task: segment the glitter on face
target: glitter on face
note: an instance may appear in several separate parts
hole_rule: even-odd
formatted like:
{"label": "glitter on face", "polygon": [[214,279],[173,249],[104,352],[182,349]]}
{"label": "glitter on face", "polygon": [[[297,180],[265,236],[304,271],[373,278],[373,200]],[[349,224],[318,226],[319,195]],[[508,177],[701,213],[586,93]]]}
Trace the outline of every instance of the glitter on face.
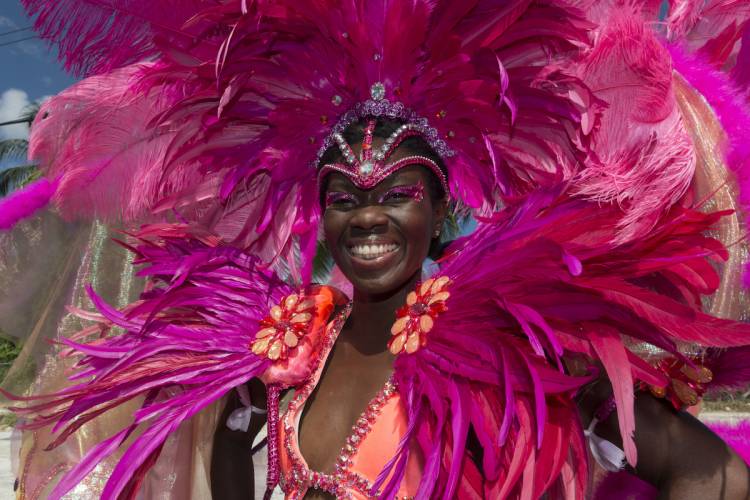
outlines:
{"label": "glitter on face", "polygon": [[326,193],[325,206],[326,209],[334,205],[345,204],[350,204],[354,206],[358,205],[359,201],[358,197],[354,194],[346,192],[336,191],[330,191]]}
{"label": "glitter on face", "polygon": [[421,181],[413,185],[408,185],[396,186],[390,189],[381,196],[377,201],[381,204],[390,201],[396,201],[402,199],[410,199],[420,203],[424,197],[424,187]]}

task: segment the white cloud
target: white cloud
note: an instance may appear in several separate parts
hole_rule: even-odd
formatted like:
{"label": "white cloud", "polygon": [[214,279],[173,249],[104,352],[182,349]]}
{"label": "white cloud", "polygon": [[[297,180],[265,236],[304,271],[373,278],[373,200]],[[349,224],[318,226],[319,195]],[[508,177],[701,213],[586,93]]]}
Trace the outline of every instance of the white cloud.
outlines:
{"label": "white cloud", "polygon": [[[22,114],[25,109],[30,103],[28,94],[22,90],[11,88],[2,93],[0,97],[0,122],[12,121],[18,119]],[[29,128],[26,123],[17,124],[0,127],[0,139],[23,138],[28,138],[28,132]]]}
{"label": "white cloud", "polygon": [[28,56],[36,58],[41,59],[47,54],[47,50],[42,42],[38,40],[27,40],[29,41],[24,41],[12,46],[14,52],[19,51],[24,54]]}
{"label": "white cloud", "polygon": [[5,16],[0,16],[0,27],[5,28],[12,28],[10,29],[18,28],[17,24],[12,20],[9,18]]}

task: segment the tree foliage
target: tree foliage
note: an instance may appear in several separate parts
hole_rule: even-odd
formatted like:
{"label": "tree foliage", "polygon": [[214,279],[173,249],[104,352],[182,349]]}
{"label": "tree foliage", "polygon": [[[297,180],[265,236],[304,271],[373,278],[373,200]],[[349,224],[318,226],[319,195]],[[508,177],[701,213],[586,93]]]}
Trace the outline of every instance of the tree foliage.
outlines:
{"label": "tree foliage", "polygon": [[[38,178],[40,174],[36,166],[28,163],[27,155],[29,142],[25,139],[7,139],[0,141],[0,164],[11,162],[24,162],[23,164],[10,167],[0,171],[0,197],[5,196],[11,192],[22,187]],[[19,119],[25,121],[30,127],[39,111],[41,104],[37,102],[31,104],[24,109]]]}

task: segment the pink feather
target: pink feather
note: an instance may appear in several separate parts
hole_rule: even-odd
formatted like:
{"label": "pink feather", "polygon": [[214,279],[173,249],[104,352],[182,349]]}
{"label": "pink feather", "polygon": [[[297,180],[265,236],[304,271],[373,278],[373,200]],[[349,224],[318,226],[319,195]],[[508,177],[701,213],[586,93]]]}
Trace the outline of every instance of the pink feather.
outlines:
{"label": "pink feather", "polygon": [[575,192],[597,202],[616,202],[626,213],[620,223],[619,241],[626,241],[648,232],[662,215],[685,194],[692,180],[695,164],[691,141],[681,122],[681,116],[673,95],[670,55],[657,40],[634,5],[626,4],[610,9],[598,30],[593,47],[585,55],[579,64],[578,74],[597,98],[606,102],[607,108],[602,114],[600,124],[592,133],[592,157],[574,183]]}
{"label": "pink feather", "polygon": [[55,181],[51,182],[47,178],[42,178],[0,199],[0,230],[6,230],[10,229],[21,220],[31,216],[39,210],[48,205],[58,189],[59,183]]}
{"label": "pink feather", "polygon": [[152,57],[161,51],[156,41],[159,36],[175,45],[187,47],[199,41],[194,29],[184,26],[203,4],[200,0],[181,0],[178,5],[168,0],[59,0],[52,2],[41,0],[21,0],[30,16],[35,16],[34,29],[44,38],[57,45],[59,54],[67,69],[79,74],[98,73]]}
{"label": "pink feather", "polygon": [[707,426],[727,443],[745,462],[750,467],[750,421],[746,420],[742,420],[734,424],[727,423],[719,421],[711,422],[707,423]]}
{"label": "pink feather", "polygon": [[[727,136],[727,143],[717,145],[720,152],[725,158],[730,169],[734,172],[740,192],[740,202],[745,210],[750,210],[750,144],[747,140],[750,130],[750,105],[747,100],[746,91],[736,87],[727,75],[714,68],[702,56],[688,53],[678,45],[669,45],[669,49],[675,68],[708,102],[716,114]],[[746,270],[745,281],[750,284],[750,275]]]}
{"label": "pink feather", "polygon": [[750,4],[744,0],[671,0],[669,13],[667,19],[667,37],[670,42],[680,44],[688,48],[691,53],[698,54],[716,68],[720,68],[726,65],[736,53],[736,46],[750,20]]}
{"label": "pink feather", "polygon": [[741,200],[745,207],[750,207],[750,145],[746,139],[750,131],[750,106],[746,100],[743,90],[735,87],[727,75],[715,69],[700,56],[688,53],[678,45],[669,45],[669,50],[676,70],[697,90],[704,96],[718,117],[727,135],[728,143],[720,146],[730,168],[735,172],[741,191]]}

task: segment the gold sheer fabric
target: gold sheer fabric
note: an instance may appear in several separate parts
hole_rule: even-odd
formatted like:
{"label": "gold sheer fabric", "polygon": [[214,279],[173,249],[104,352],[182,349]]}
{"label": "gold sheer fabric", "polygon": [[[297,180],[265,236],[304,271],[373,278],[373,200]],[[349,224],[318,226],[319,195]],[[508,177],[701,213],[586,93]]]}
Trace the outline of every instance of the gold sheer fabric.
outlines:
{"label": "gold sheer fabric", "polygon": [[[123,237],[101,224],[67,223],[48,212],[23,223],[2,236],[0,262],[0,329],[6,335],[23,341],[23,349],[3,382],[3,387],[16,394],[47,393],[61,389],[68,384],[67,376],[75,359],[60,356],[61,347],[47,342],[67,337],[89,325],[68,310],[67,306],[91,311],[93,307],[84,287],[88,284],[110,304],[121,307],[135,300],[143,287],[143,281],[135,276],[131,253],[112,241],[112,237]],[[146,478],[142,492],[143,498],[165,500],[210,498],[209,473],[212,438],[222,404],[217,403],[186,423],[167,442],[156,465]],[[62,445],[50,452],[43,449],[53,440],[48,429],[20,433],[20,452],[17,464],[19,483],[17,498],[30,499],[45,498],[62,474],[79,461],[85,452],[98,442],[110,436],[130,422],[138,401],[101,416],[86,424]],[[113,455],[65,497],[77,500],[97,499],[118,457]]]}
{"label": "gold sheer fabric", "polygon": [[734,176],[724,161],[724,152],[727,145],[727,138],[717,117],[703,96],[690,86],[680,75],[676,74],[675,79],[676,98],[681,110],[686,128],[690,132],[697,158],[696,172],[693,185],[696,202],[707,200],[702,209],[709,211],[724,210],[733,210],[733,215],[724,217],[714,235],[728,247],[729,259],[720,266],[721,285],[717,292],[709,297],[705,305],[706,310],[719,317],[738,319],[745,321],[750,320],[746,291],[742,285],[743,268],[747,258],[747,247],[737,186]]}

